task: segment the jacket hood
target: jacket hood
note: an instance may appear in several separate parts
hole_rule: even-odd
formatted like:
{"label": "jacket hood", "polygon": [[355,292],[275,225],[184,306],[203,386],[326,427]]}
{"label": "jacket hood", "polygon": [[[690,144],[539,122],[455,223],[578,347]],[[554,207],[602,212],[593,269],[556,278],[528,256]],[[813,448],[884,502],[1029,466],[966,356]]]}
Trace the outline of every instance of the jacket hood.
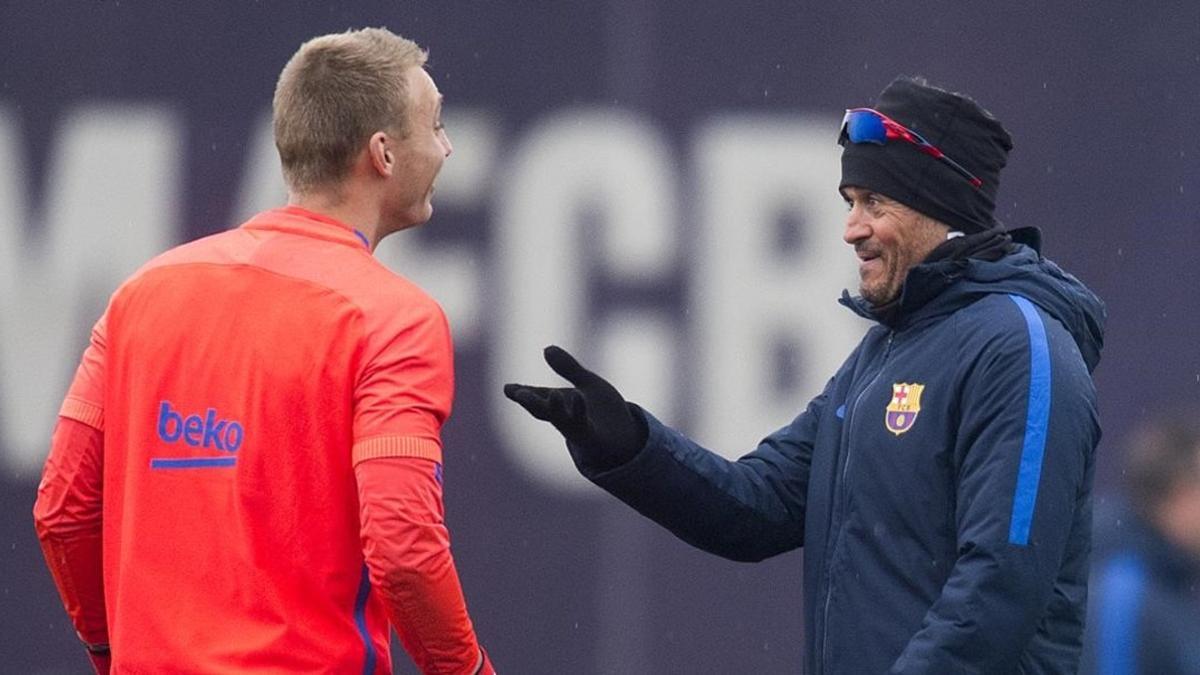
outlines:
{"label": "jacket hood", "polygon": [[859,314],[898,330],[916,323],[953,312],[988,294],[1011,294],[1026,298],[1062,324],[1072,335],[1090,372],[1094,370],[1100,359],[1106,313],[1104,303],[1079,280],[1039,254],[1034,236],[1029,244],[1014,244],[1012,252],[995,261],[987,261],[972,258],[921,264],[910,270],[904,285],[897,310],[884,322],[864,299],[844,293],[840,302]]}

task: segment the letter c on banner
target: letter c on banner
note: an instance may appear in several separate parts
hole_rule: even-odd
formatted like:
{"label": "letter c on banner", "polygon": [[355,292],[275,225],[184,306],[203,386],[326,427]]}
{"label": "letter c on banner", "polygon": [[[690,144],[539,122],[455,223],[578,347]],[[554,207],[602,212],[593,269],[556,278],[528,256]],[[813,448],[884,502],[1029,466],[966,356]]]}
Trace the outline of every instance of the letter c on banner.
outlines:
{"label": "letter c on banner", "polygon": [[[532,127],[503,170],[496,213],[496,283],[486,304],[496,309],[497,330],[488,387],[495,393],[508,381],[563,386],[562,381],[542,362],[542,347],[553,342],[576,351],[581,360],[618,382],[626,395],[660,399],[669,388],[672,366],[670,327],[649,312],[596,314],[588,296],[589,272],[644,281],[670,271],[675,261],[673,230],[676,224],[675,191],[670,149],[654,127],[624,110],[587,108],[560,113]],[[590,486],[577,473],[557,432],[498,395],[496,420],[506,450],[520,470],[548,487],[571,491]]]}

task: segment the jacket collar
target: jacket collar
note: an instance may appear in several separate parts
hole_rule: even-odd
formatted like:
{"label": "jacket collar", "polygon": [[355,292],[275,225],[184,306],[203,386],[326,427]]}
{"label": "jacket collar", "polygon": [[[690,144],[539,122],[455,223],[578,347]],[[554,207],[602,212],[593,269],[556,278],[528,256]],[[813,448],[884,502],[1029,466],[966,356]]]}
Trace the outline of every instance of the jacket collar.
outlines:
{"label": "jacket collar", "polygon": [[369,251],[369,245],[365,235],[351,226],[328,216],[295,206],[288,206],[261,212],[241,226],[247,229],[286,232],[351,246]]}
{"label": "jacket collar", "polygon": [[1040,250],[1040,232],[1035,228],[1022,228],[1007,232],[991,230],[950,239],[934,249],[924,261],[909,271],[898,298],[882,306],[874,306],[860,296],[852,296],[845,290],[839,302],[865,318],[878,322],[892,329],[899,329],[909,326],[918,319],[950,312],[963,306],[976,299],[977,294],[964,296],[948,303],[933,303],[944,291],[961,278],[973,261],[996,262],[1019,251],[1023,244],[1030,245],[1035,254]]}

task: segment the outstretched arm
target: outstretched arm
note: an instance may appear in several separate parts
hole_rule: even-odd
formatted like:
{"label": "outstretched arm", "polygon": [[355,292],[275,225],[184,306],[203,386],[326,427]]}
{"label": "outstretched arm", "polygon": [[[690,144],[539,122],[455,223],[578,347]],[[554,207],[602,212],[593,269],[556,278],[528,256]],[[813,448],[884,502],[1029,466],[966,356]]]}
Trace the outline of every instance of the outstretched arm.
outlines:
{"label": "outstretched arm", "polygon": [[818,422],[828,394],[817,397],[800,417],[762,442],[756,450],[733,463],[713,453],[666,426],[634,404],[627,403],[614,386],[582,366],[563,349],[551,346],[544,351],[548,365],[575,386],[558,388],[513,384],[505,385],[505,394],[539,419],[552,423],[564,436],[573,460],[583,475],[692,545],[730,559],[753,561],[801,546],[811,453]]}

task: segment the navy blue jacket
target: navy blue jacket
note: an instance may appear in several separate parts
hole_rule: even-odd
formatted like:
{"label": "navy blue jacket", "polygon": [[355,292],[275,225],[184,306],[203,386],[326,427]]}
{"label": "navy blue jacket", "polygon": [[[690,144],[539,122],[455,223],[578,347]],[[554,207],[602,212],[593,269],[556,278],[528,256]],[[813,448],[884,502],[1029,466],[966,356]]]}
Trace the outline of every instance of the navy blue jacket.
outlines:
{"label": "navy blue jacket", "polygon": [[[799,416],[734,463],[711,453],[647,413],[648,443],[629,463],[587,477],[694,546],[734,560],[755,561],[803,546],[806,667],[808,673],[1067,673],[1077,668],[1086,601],[1094,451],[1100,436],[1091,371],[1099,360],[1104,310],[1099,298],[1033,249],[1023,245],[994,263],[973,259],[920,264],[908,273],[897,310],[869,331],[826,386]],[[861,300],[844,296],[842,302],[866,317],[873,316]]]}
{"label": "navy blue jacket", "polygon": [[1139,516],[1122,505],[1096,517],[1097,559],[1093,567],[1093,579],[1081,673],[1088,675],[1200,675],[1200,559],[1174,545]]}

